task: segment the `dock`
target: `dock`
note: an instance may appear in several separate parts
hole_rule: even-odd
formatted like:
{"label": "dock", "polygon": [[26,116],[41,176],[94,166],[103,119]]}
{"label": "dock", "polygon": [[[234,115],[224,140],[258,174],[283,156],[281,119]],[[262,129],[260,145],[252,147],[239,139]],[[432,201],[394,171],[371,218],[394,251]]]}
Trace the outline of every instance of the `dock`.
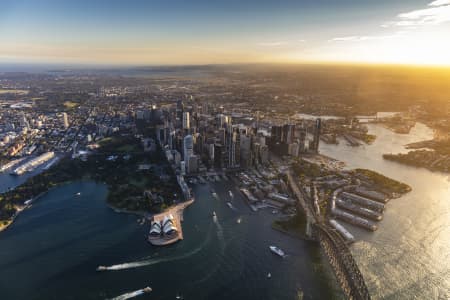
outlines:
{"label": "dock", "polygon": [[174,224],[177,229],[176,233],[169,236],[163,235],[159,237],[151,237],[149,236],[148,240],[152,245],[159,246],[163,246],[172,244],[180,240],[183,240],[183,232],[181,224],[183,221],[183,212],[185,208],[193,203],[195,199],[190,199],[190,200],[180,203],[173,207],[167,210],[162,213],[154,215],[153,218],[153,222],[162,222],[166,216],[171,215],[173,216],[173,220]]}

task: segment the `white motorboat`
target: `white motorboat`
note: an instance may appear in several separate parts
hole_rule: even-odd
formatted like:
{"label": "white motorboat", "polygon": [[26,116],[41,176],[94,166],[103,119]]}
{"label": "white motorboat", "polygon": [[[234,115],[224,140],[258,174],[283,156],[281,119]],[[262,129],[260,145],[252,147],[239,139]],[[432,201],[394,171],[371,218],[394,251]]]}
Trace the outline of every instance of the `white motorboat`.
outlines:
{"label": "white motorboat", "polygon": [[285,257],[285,255],[284,251],[279,248],[275,246],[269,246],[270,250],[274,253],[283,258]]}
{"label": "white motorboat", "polygon": [[96,270],[99,271],[106,271],[107,269],[107,267],[105,266],[99,266],[99,268],[98,266]]}

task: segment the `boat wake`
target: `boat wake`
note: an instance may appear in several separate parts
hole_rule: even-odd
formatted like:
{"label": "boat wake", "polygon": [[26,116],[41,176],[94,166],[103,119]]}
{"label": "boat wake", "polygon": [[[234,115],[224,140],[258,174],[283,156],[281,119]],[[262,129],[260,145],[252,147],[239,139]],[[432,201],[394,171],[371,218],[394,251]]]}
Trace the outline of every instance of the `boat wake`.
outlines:
{"label": "boat wake", "polygon": [[109,299],[112,300],[124,300],[132,298],[145,294],[147,292],[143,289],[140,289],[135,291],[126,293],[116,297]]}
{"label": "boat wake", "polygon": [[227,206],[231,209],[235,211],[237,211],[237,209],[231,202],[227,202]]}
{"label": "boat wake", "polygon": [[210,239],[211,234],[211,230],[209,230],[208,236],[199,247],[195,248],[191,251],[185,253],[181,255],[174,257],[161,258],[157,259],[151,258],[138,261],[131,262],[119,264],[108,266],[101,266],[96,269],[102,271],[116,271],[143,267],[157,264],[166,262],[179,260],[184,259],[196,254],[201,251]]}
{"label": "boat wake", "polygon": [[[219,240],[220,246],[220,256],[223,258],[225,254],[225,250],[228,244],[229,243],[233,240],[233,238],[228,241],[229,242],[226,241],[225,240],[223,232],[223,228],[220,222],[218,220],[216,216],[214,219],[214,223],[216,224],[217,230],[217,236]],[[219,262],[207,275],[192,284],[199,284],[204,282],[210,279],[213,275],[217,273],[221,267],[221,262]]]}
{"label": "boat wake", "polygon": [[215,217],[213,218],[215,225],[216,223],[217,231],[217,235],[219,240],[222,245],[224,245],[225,241],[223,232],[223,228],[217,217]]}

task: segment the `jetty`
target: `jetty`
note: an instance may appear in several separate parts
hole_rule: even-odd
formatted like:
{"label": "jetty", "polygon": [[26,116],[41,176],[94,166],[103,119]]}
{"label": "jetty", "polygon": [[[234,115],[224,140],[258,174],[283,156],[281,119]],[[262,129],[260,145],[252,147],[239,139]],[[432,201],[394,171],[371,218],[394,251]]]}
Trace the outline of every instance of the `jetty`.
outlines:
{"label": "jetty", "polygon": [[[193,203],[195,199],[190,199],[190,200],[180,203],[161,213],[153,216],[152,225],[148,239],[151,244],[157,246],[163,246],[172,244],[178,241],[183,239],[183,232],[181,224],[183,221],[183,212],[185,208]],[[160,224],[155,226],[157,228],[159,228],[159,235],[154,229],[154,224]],[[169,227],[164,226],[164,222],[170,222]],[[165,227],[167,230],[165,231]]]}

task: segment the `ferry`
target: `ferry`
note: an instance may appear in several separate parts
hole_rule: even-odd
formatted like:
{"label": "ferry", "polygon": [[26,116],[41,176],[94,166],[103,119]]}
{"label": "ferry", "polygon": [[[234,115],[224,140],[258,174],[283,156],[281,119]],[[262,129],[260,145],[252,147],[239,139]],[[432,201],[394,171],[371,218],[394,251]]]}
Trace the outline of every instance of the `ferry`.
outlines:
{"label": "ferry", "polygon": [[283,258],[285,257],[285,255],[284,251],[279,248],[275,246],[269,246],[270,250],[274,253]]}

